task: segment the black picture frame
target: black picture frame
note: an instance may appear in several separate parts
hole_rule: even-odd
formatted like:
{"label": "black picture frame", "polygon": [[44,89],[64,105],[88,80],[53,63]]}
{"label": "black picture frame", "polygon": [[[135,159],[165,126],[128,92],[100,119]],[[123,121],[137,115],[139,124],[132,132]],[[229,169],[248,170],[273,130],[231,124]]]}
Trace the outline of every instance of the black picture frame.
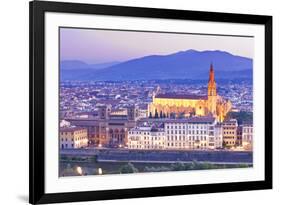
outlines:
{"label": "black picture frame", "polygon": [[[30,79],[30,105],[29,110],[30,134],[29,153],[30,151],[29,174],[29,202],[32,204],[38,204],[64,202],[86,201],[146,197],[193,194],[251,190],[272,189],[272,16],[237,14],[193,11],[162,9],[99,5],[74,3],[51,2],[41,1],[32,1],[29,6],[30,16],[30,31],[29,35],[30,49],[30,71],[29,75]],[[44,40],[45,12],[55,12],[85,14],[92,14],[116,16],[147,17],[152,18],[194,20],[216,22],[240,23],[265,25],[265,31],[265,113],[265,180],[261,181],[255,181],[228,183],[192,185],[144,188],[98,191],[77,192],[65,193],[45,193],[45,156],[44,134],[45,128],[44,124],[45,110],[45,77],[44,66],[45,62],[44,55]]]}

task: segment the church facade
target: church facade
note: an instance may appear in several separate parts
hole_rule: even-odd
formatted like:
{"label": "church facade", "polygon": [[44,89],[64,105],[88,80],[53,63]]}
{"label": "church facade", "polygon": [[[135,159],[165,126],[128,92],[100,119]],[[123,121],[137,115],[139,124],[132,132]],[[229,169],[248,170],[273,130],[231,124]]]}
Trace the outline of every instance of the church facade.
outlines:
{"label": "church facade", "polygon": [[227,114],[231,109],[231,101],[224,99],[220,96],[217,93],[214,71],[213,65],[211,64],[209,73],[208,90],[207,95],[193,95],[181,94],[161,93],[157,93],[153,96],[153,100],[148,106],[148,113],[151,118],[156,116],[161,117],[168,117],[174,115],[175,117],[179,117],[184,116],[184,117],[197,116],[212,116],[216,118],[220,122],[222,122]]}

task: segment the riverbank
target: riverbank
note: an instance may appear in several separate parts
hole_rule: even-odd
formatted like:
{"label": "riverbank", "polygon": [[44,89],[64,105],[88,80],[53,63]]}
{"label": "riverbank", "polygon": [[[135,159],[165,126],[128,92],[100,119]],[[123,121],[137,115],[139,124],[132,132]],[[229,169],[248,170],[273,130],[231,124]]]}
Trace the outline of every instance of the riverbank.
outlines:
{"label": "riverbank", "polygon": [[[77,150],[62,150],[60,153],[60,176],[73,176],[86,175],[109,174],[154,172],[173,171],[186,171],[193,170],[216,169],[241,168],[247,168],[252,167],[252,152],[224,151],[211,151],[207,150],[189,151],[168,150],[170,151],[156,150],[144,150],[107,149],[79,149]],[[78,166],[80,171],[78,173],[77,171]]]}
{"label": "riverbank", "polygon": [[155,162],[153,163],[166,161],[167,162],[188,162],[192,161],[205,162],[205,161],[219,163],[253,163],[253,156],[252,152],[246,151],[235,151],[215,150],[217,151],[209,150],[147,150],[139,150],[117,149],[66,149],[64,150],[60,150],[60,158],[62,159],[65,157],[92,157],[99,161],[126,161]]}

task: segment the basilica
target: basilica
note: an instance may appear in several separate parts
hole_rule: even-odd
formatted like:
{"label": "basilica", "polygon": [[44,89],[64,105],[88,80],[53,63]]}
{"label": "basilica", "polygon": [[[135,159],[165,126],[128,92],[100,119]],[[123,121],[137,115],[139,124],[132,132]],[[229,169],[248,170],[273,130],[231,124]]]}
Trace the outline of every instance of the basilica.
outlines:
{"label": "basilica", "polygon": [[173,115],[176,117],[185,116],[183,117],[196,116],[212,116],[216,118],[218,122],[222,122],[228,113],[231,109],[231,101],[224,99],[220,96],[217,93],[214,71],[213,65],[211,63],[209,74],[208,88],[207,95],[192,95],[186,94],[166,93],[162,93],[157,90],[153,96],[153,101],[149,104],[148,109],[148,114],[152,117],[163,115],[167,117]]}

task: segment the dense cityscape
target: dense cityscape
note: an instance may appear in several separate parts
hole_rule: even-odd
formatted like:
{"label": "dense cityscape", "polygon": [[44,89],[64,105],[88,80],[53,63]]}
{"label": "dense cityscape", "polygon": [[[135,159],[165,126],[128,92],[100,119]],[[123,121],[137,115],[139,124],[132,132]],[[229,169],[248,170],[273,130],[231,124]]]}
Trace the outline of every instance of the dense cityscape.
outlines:
{"label": "dense cityscape", "polygon": [[[98,82],[70,81],[60,83],[60,111],[66,111],[70,110],[74,112],[78,115],[82,115],[83,113],[87,113],[93,115],[97,114],[99,104],[111,104],[114,110],[125,109],[128,105],[135,104],[145,107],[152,101],[152,94],[159,86],[163,92],[186,93],[204,95],[208,89],[205,81],[198,81],[195,83],[188,81],[185,83],[181,81],[177,82],[176,80],[154,81],[138,81]],[[233,110],[252,112],[253,101],[252,90],[252,83],[247,80],[235,82],[229,81],[219,85],[218,92],[223,96],[231,101],[233,106]]]}
{"label": "dense cityscape", "polygon": [[[149,80],[127,81],[65,81],[60,84],[60,157],[61,165],[60,176],[95,174],[125,173],[163,171],[222,168],[243,167],[252,167],[252,150],[253,134],[252,111],[253,104],[252,85],[248,80],[228,81],[218,81],[217,86],[214,76],[214,71],[211,64],[208,87],[206,81],[176,80]],[[81,168],[78,164],[87,162],[88,166]],[[94,164],[99,167],[91,168]]]}

